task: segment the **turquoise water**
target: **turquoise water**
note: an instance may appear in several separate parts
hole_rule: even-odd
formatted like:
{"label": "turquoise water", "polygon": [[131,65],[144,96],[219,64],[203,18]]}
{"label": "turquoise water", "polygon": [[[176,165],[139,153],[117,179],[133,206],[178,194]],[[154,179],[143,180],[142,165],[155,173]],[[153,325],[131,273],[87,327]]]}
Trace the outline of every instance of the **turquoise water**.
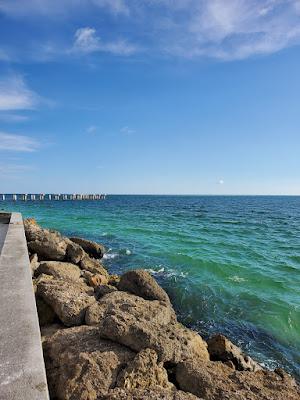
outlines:
{"label": "turquoise water", "polygon": [[25,217],[33,216],[44,226],[60,230],[67,235],[79,235],[104,243],[109,249],[105,262],[111,272],[119,273],[130,268],[142,267],[151,270],[168,292],[179,315],[180,320],[205,336],[215,332],[222,332],[261,362],[268,367],[282,366],[300,378],[300,197],[147,196],[109,196],[104,202],[54,202],[0,203],[0,209],[21,211]]}

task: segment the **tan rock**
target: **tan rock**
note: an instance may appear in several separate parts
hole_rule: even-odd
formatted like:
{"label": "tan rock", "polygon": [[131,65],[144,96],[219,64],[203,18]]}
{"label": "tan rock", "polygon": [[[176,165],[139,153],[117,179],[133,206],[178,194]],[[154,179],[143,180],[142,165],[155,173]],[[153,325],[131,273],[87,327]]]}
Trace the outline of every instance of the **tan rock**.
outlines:
{"label": "tan rock", "polygon": [[176,321],[176,317],[173,309],[164,303],[156,300],[150,301],[141,298],[124,292],[119,291],[110,293],[99,299],[98,303],[101,310],[101,317],[99,322],[99,328],[100,336],[124,345],[138,352],[145,348],[149,348],[155,350],[159,357],[159,361],[168,361],[173,363],[177,363],[182,360],[191,357],[205,360],[209,360],[206,344],[198,334],[184,327]]}
{"label": "tan rock", "polygon": [[81,326],[79,327],[66,329],[57,331],[54,335],[46,338],[43,345],[45,361],[47,370],[48,383],[51,397],[60,400],[98,400],[114,386],[118,375],[121,370],[135,355],[131,350],[110,341],[99,339],[98,331],[96,327]]}
{"label": "tan rock", "polygon": [[100,285],[96,287],[95,288],[95,296],[97,300],[98,300],[105,295],[112,292],[117,291],[117,288],[114,286],[107,284],[103,285]]}
{"label": "tan rock", "polygon": [[45,274],[51,275],[55,278],[70,281],[79,281],[81,276],[81,271],[79,267],[73,264],[65,262],[53,261],[42,261],[39,266],[36,272],[38,275],[42,273]]}
{"label": "tan rock", "polygon": [[105,276],[109,279],[109,275],[106,269],[105,268],[98,260],[90,258],[89,256],[85,255],[83,259],[80,262],[80,269],[88,271],[94,274],[100,274]]}
{"label": "tan rock", "polygon": [[210,355],[210,359],[214,361],[231,362],[237,370],[242,371],[256,371],[261,369],[260,365],[242,352],[240,348],[236,346],[231,342],[224,336],[220,334],[215,335],[207,341],[208,347],[208,351]]}
{"label": "tan rock", "polygon": [[89,280],[89,285],[94,288],[100,285],[106,285],[108,282],[108,278],[106,276],[99,274],[94,274],[96,275],[92,275]]}
{"label": "tan rock", "polygon": [[121,276],[120,281],[118,285],[118,290],[126,291],[141,297],[147,300],[156,300],[165,301],[168,303],[170,302],[169,298],[166,292],[162,289],[151,275],[147,271],[140,269],[126,272]]}
{"label": "tan rock", "polygon": [[190,392],[206,400],[277,400],[299,400],[300,392],[294,380],[286,376],[282,377],[278,373],[262,370],[254,372],[244,371],[235,371],[220,362],[200,362],[196,360],[190,360],[178,364],[176,371],[176,379],[179,385],[180,389]]}
{"label": "tan rock", "polygon": [[66,256],[68,260],[75,264],[79,264],[82,259],[86,256],[86,254],[82,247],[79,245],[75,243],[70,240],[68,240],[68,243],[66,251]]}
{"label": "tan rock", "polygon": [[104,253],[105,253],[105,248],[104,246],[100,244],[86,239],[75,237],[71,237],[70,240],[79,245],[83,248],[86,253],[92,257],[97,259],[102,258]]}
{"label": "tan rock", "polygon": [[79,325],[83,323],[85,318],[86,309],[97,300],[93,295],[93,291],[84,284],[72,282],[72,283],[56,279],[53,279],[49,281],[39,283],[37,292],[43,299],[54,311],[61,321],[67,326]]}
{"label": "tan rock", "polygon": [[177,390],[170,390],[161,388],[149,389],[137,389],[127,390],[119,388],[110,390],[106,395],[101,396],[100,400],[199,400],[199,398],[189,393]]}
{"label": "tan rock", "polygon": [[164,388],[169,389],[173,389],[174,385],[169,382],[167,372],[162,363],[158,363],[158,357],[155,351],[151,349],[145,349],[140,351],[131,362],[129,362],[126,368],[122,370],[118,377],[117,382],[117,386],[122,388],[131,390],[137,388],[154,388],[158,386]]}

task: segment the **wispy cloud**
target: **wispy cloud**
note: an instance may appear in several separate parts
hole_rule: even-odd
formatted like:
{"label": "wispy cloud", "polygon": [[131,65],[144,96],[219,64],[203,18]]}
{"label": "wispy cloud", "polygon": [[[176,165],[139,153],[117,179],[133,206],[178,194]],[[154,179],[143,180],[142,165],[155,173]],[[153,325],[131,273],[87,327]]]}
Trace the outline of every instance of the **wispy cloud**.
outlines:
{"label": "wispy cloud", "polygon": [[17,123],[21,122],[25,122],[29,120],[29,117],[26,115],[17,114],[13,113],[0,112],[0,121]]}
{"label": "wispy cloud", "polygon": [[98,129],[97,126],[93,125],[90,125],[86,130],[86,132],[90,134],[94,134],[97,130]]}
{"label": "wispy cloud", "polygon": [[121,128],[120,131],[121,133],[129,135],[135,133],[135,130],[130,128],[131,127],[125,126]]}
{"label": "wispy cloud", "polygon": [[4,151],[25,152],[33,152],[37,150],[40,146],[39,142],[36,140],[30,137],[22,135],[13,134],[5,132],[0,132],[0,151]]}
{"label": "wispy cloud", "polygon": [[[141,47],[143,56],[164,55],[189,58],[208,57],[223,60],[236,60],[243,59],[256,55],[272,54],[288,47],[300,44],[300,0],[161,0],[141,0],[137,1],[127,0],[33,0],[16,0],[0,1],[0,11],[12,16],[31,18],[35,16],[46,18],[57,14],[70,19],[84,10],[86,15],[96,15],[102,17],[104,12],[107,24],[112,20],[114,28],[118,22],[118,32],[125,32],[130,33],[129,41],[122,38],[111,38],[116,29],[110,31],[109,40],[98,35],[95,27],[82,27],[76,31],[72,50],[68,51],[54,44],[40,49],[42,56],[46,61],[56,56],[62,57],[63,53],[74,54],[88,54],[98,52],[106,52],[117,55],[129,56],[138,52]],[[141,43],[135,47],[131,42]],[[57,51],[58,47],[62,50]]]}
{"label": "wispy cloud", "polygon": [[2,164],[4,163],[0,163],[0,175],[1,179],[18,179],[22,178],[23,174],[29,171],[35,170],[34,169],[34,167],[30,165],[16,164],[8,163]]}
{"label": "wispy cloud", "polygon": [[123,39],[119,39],[111,42],[104,42],[97,34],[96,29],[89,27],[85,27],[83,28],[79,28],[75,33],[74,38],[74,42],[72,50],[73,53],[87,53],[85,54],[96,52],[106,52],[118,55],[128,56],[136,52],[137,48]]}
{"label": "wispy cloud", "polygon": [[88,7],[92,7],[96,9],[105,9],[114,14],[120,14],[129,15],[129,8],[125,0],[48,0],[2,0],[0,3],[0,11],[8,15],[15,17],[19,17],[39,15],[48,16],[67,15],[71,12],[77,9],[82,10],[86,10]]}
{"label": "wispy cloud", "polygon": [[38,95],[36,93],[29,89],[24,80],[21,76],[17,75],[12,75],[1,80],[0,81],[0,111],[24,110],[28,110],[33,109],[37,106],[40,100]]}

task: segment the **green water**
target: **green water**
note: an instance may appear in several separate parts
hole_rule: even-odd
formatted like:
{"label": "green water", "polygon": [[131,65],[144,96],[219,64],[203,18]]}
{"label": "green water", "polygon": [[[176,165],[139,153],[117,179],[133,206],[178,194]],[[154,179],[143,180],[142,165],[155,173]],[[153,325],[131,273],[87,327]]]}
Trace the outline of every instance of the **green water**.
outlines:
{"label": "green water", "polygon": [[57,229],[68,235],[79,235],[102,242],[110,249],[104,261],[111,271],[119,273],[127,269],[141,267],[151,270],[168,292],[179,315],[180,320],[197,330],[206,337],[215,331],[224,333],[267,367],[282,366],[300,378],[300,197],[143,196],[109,196],[106,201],[94,202],[54,202],[0,203],[1,209],[21,211],[24,216],[34,216],[43,226]]}

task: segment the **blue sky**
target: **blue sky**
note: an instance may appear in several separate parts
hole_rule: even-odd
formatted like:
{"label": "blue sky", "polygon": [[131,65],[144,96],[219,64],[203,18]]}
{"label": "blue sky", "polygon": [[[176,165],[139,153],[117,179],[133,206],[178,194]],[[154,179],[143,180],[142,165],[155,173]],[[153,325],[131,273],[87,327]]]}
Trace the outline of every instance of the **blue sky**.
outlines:
{"label": "blue sky", "polygon": [[300,194],[300,0],[209,0],[9,0],[0,0],[0,192],[76,192],[194,194]]}

